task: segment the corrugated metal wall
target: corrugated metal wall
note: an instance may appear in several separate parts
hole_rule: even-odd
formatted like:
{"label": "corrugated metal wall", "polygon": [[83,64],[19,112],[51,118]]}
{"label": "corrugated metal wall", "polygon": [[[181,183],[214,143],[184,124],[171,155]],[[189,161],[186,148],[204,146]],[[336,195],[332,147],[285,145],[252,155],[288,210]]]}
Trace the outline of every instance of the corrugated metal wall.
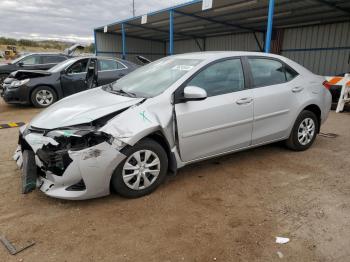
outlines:
{"label": "corrugated metal wall", "polygon": [[287,57],[303,65],[307,68],[315,73],[322,75],[334,75],[350,71],[350,22],[346,22],[342,23],[338,23],[325,25],[311,26],[298,28],[286,29],[284,33],[284,37],[282,49],[282,55]]}
{"label": "corrugated metal wall", "polygon": [[[350,71],[350,22],[339,23],[324,25],[285,29],[281,54],[303,65],[315,73],[323,75],[334,75]],[[260,51],[252,32],[232,35],[207,37],[205,41],[205,46],[207,51],[218,50],[231,50],[254,51]],[[127,59],[133,61],[136,54],[142,55],[153,60],[163,57],[168,49],[168,43],[165,45],[164,43],[127,37]],[[121,53],[121,35],[97,33],[97,46],[99,55],[116,56],[120,57]],[[195,40],[174,41],[174,51],[176,54],[190,52],[195,52],[200,51],[199,45],[204,48],[204,40],[199,38],[197,44]],[[263,44],[263,33],[256,33],[261,45]]]}
{"label": "corrugated metal wall", "polygon": [[[205,41],[205,45],[206,51],[259,51],[259,47],[252,33],[244,33],[232,35],[207,37]],[[191,40],[187,40],[175,41],[174,46],[174,53],[179,54],[189,52],[197,52],[201,51],[198,45],[202,47],[204,46],[204,39],[197,39],[198,43],[194,40],[190,39]],[[257,33],[257,37],[263,46],[263,33]],[[167,51],[168,49],[168,42],[167,44]]]}
{"label": "corrugated metal wall", "polygon": [[[165,48],[164,43],[160,42],[153,41],[134,38],[126,37],[127,59],[134,62],[138,62],[135,58],[136,55],[141,55],[146,57],[152,60],[156,60],[164,56],[165,53],[164,48]],[[121,36],[116,34],[102,33],[98,32],[96,33],[97,51],[97,55],[113,57],[121,57],[122,51],[122,43]]]}
{"label": "corrugated metal wall", "polygon": [[[259,48],[257,43],[254,37],[253,33],[242,33],[244,34],[239,34],[224,36],[215,37],[211,37],[207,39],[206,48],[209,51],[220,50],[243,51],[259,51]],[[261,33],[256,33],[261,45],[263,45],[263,34]]]}

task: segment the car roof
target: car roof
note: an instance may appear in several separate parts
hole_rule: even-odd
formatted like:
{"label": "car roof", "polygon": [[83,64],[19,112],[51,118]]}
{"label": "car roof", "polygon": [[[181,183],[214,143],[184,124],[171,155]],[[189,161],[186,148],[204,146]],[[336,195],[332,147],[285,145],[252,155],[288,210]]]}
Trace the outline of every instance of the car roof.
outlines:
{"label": "car roof", "polygon": [[297,63],[283,56],[278,55],[269,53],[258,52],[240,51],[207,51],[203,52],[197,52],[182,54],[174,55],[173,57],[185,59],[200,59],[206,61],[213,61],[224,58],[243,56],[251,56],[267,58],[275,58],[280,60],[292,67],[293,69],[297,70],[298,73],[311,74],[313,73],[309,71],[309,70]]}
{"label": "car roof", "polygon": [[206,51],[204,52],[195,52],[182,54],[174,55],[174,57],[188,59],[200,59],[204,60],[209,59],[213,59],[229,57],[236,56],[258,56],[265,57],[280,58],[284,58],[281,56],[268,53],[259,52],[239,51]]}
{"label": "car roof", "polygon": [[34,52],[36,53],[32,52],[34,53],[29,53],[23,54],[27,56],[28,55],[53,55],[68,56],[62,53],[48,52]]}

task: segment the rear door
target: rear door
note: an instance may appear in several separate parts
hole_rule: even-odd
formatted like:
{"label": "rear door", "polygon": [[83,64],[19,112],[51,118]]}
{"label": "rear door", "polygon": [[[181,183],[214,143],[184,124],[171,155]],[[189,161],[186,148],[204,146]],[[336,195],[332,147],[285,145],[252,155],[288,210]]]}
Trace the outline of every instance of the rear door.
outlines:
{"label": "rear door", "polygon": [[110,83],[115,81],[122,77],[128,73],[128,69],[127,66],[120,62],[113,59],[107,59],[109,58],[104,59],[99,58],[98,61],[98,85],[102,85]]}
{"label": "rear door", "polygon": [[304,94],[303,85],[297,77],[299,75],[290,67],[278,59],[263,57],[247,57],[247,64],[250,69],[250,73],[252,82],[252,89],[254,101],[254,119],[252,139],[252,144],[256,145],[280,139],[288,136],[289,129],[295,117],[295,111],[298,106],[298,99]]}
{"label": "rear door", "polygon": [[251,143],[251,138],[253,115],[252,90],[245,88],[245,79],[240,58],[234,58],[216,62],[208,66],[198,73],[182,87],[178,90],[176,96],[183,91],[184,86],[195,86],[200,87],[206,90],[208,96],[205,100],[181,102],[176,103],[175,107],[179,145],[181,159],[186,162],[214,155],[249,146]]}
{"label": "rear door", "polygon": [[61,85],[64,96],[67,96],[81,91],[86,90],[87,86],[86,79],[87,69],[89,60],[88,58],[84,58],[79,60],[66,69],[61,75]]}

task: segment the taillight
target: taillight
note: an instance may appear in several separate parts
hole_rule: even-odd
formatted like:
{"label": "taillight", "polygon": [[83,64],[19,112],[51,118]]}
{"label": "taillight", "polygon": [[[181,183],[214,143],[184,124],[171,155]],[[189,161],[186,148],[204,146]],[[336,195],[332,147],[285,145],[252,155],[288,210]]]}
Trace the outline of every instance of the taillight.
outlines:
{"label": "taillight", "polygon": [[326,80],[323,82],[323,86],[327,89],[330,90],[330,89],[332,85],[332,83],[331,83]]}

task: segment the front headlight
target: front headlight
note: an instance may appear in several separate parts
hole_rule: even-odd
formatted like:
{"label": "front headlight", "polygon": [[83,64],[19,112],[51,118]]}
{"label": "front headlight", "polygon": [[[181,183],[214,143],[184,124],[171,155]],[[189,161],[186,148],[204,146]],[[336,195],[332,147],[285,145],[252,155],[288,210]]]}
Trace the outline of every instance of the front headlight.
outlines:
{"label": "front headlight", "polygon": [[29,82],[30,81],[29,77],[28,79],[20,80],[15,80],[10,84],[9,88],[15,88],[23,85]]}

